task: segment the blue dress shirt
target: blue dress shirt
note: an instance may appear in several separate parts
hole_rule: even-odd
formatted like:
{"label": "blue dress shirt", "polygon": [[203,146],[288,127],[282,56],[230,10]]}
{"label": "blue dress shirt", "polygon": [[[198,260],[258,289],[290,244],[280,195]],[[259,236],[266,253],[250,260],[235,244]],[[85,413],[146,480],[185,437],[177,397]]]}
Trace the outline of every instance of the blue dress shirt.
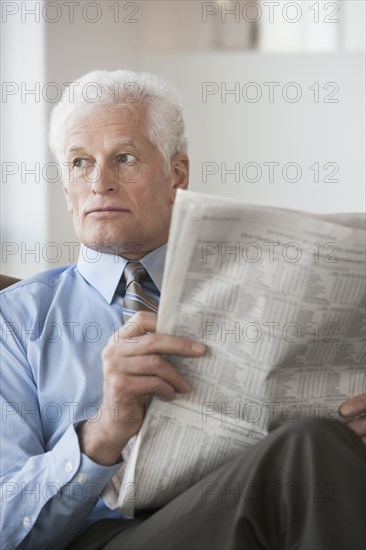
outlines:
{"label": "blue dress shirt", "polygon": [[[1,507],[1,549],[27,548],[36,549],[63,549],[88,526],[101,519],[123,517],[119,512],[110,510],[99,496],[106,484],[118,469],[120,464],[107,467],[96,463],[80,451],[76,430],[79,423],[95,415],[102,398],[103,379],[101,353],[113,333],[123,324],[122,311],[122,298],[116,291],[127,260],[119,256],[97,252],[82,245],[77,264],[53,269],[14,285],[1,293],[2,370],[1,389],[2,422],[1,429]],[[161,286],[166,249],[165,244],[141,260],[159,291]]]}

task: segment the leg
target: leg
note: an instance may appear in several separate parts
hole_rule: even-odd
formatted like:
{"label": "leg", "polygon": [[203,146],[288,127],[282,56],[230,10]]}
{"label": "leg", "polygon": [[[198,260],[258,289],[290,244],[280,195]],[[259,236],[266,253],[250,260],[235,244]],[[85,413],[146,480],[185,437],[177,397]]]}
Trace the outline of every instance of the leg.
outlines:
{"label": "leg", "polygon": [[361,550],[365,545],[364,519],[366,515],[364,490],[365,486],[365,450],[360,439],[348,428],[339,423],[305,421],[300,423],[279,427],[246,452],[215,471],[140,524],[129,528],[113,538],[104,546],[104,550],[188,550],[257,550],[261,549],[336,550]]}

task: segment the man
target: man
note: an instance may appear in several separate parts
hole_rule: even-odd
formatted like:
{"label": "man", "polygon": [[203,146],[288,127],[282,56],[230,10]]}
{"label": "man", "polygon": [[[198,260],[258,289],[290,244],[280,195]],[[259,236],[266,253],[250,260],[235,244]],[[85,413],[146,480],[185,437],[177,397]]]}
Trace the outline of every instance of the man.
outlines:
{"label": "man", "polygon": [[[97,71],[84,76],[73,85],[73,98],[67,89],[51,118],[50,145],[64,172],[64,191],[77,235],[82,245],[78,264],[54,269],[9,288],[2,294],[3,330],[2,426],[3,538],[1,548],[102,548],[228,548],[361,548],[365,541],[363,527],[365,501],[360,487],[364,480],[365,417],[360,416],[345,426],[339,423],[305,423],[277,429],[249,451],[205,478],[205,482],[227,487],[229,491],[238,484],[283,488],[291,483],[302,490],[298,500],[283,498],[283,492],[262,492],[260,498],[208,498],[203,499],[200,482],[160,511],[145,511],[134,520],[128,520],[106,506],[100,494],[123,463],[121,452],[137,433],[143,421],[146,395],[155,394],[171,401],[178,392],[189,392],[191,388],[163,356],[175,354],[197,357],[206,352],[203,344],[182,338],[155,333],[157,309],[172,207],[177,189],[188,188],[188,162],[182,110],[175,90],[155,76],[124,71]],[[351,417],[366,413],[365,398],[361,396],[347,403]],[[95,89],[99,101],[89,100],[91,86]],[[332,487],[331,499],[323,487]]]}

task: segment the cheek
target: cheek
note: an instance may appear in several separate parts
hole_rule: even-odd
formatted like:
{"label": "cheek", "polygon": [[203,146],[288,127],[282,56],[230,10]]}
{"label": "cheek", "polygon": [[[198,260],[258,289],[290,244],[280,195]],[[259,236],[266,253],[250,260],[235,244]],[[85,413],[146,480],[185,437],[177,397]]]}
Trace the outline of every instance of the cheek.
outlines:
{"label": "cheek", "polygon": [[71,213],[73,212],[73,199],[68,188],[66,187],[63,188],[64,195],[66,202],[68,212]]}
{"label": "cheek", "polygon": [[74,215],[78,213],[81,208],[83,203],[85,199],[81,196],[80,197],[80,193],[74,193],[76,192],[72,190],[70,191],[69,189],[68,198],[68,205]]}

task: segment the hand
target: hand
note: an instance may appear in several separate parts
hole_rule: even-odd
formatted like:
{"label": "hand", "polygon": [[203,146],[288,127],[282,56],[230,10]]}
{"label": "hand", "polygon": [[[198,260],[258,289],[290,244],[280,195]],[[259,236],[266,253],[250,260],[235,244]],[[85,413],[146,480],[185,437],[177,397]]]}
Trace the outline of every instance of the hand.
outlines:
{"label": "hand", "polygon": [[103,393],[103,400],[97,415],[83,424],[78,434],[81,450],[97,463],[111,466],[119,459],[122,450],[132,436],[139,432],[145,413],[145,395],[155,394],[172,401],[178,392],[184,393],[190,391],[190,387],[179,373],[161,354],[192,356],[200,356],[207,350],[203,345],[185,338],[163,334],[156,334],[156,315],[149,312],[139,312],[127,323],[111,337],[102,354],[104,378]]}
{"label": "hand", "polygon": [[350,419],[347,424],[356,434],[360,436],[364,444],[366,445],[366,393],[348,400],[340,406],[340,411],[341,415],[345,417]]}

